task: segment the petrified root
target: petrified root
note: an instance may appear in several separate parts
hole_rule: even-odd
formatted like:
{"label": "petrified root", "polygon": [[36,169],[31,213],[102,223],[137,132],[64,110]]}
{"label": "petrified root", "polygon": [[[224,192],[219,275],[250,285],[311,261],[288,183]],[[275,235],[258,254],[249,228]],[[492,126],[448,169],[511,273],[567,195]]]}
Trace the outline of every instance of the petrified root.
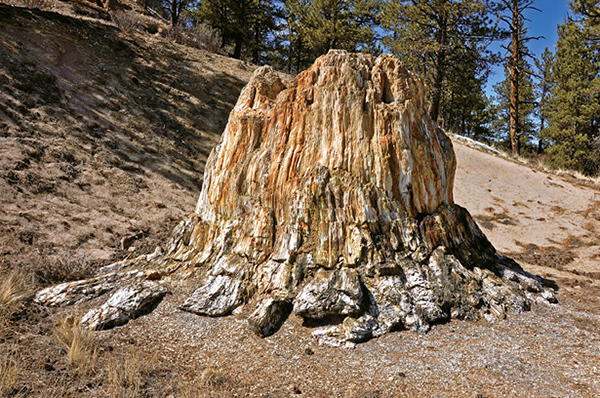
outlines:
{"label": "petrified root", "polygon": [[221,144],[213,150],[207,162],[204,183],[195,214],[183,222],[176,230],[166,255],[178,262],[197,265],[206,275],[206,280],[180,308],[194,313],[213,316],[226,315],[245,304],[250,307],[249,326],[262,336],[274,333],[291,311],[302,318],[333,324],[326,334],[342,340],[362,341],[399,328],[425,332],[432,324],[454,318],[503,317],[506,313],[528,310],[534,293],[553,301],[553,293],[542,286],[539,279],[522,271],[516,263],[497,257],[493,248],[466,210],[454,204],[452,194],[456,159],[449,138],[427,117],[425,85],[393,56],[385,55],[376,59],[368,55],[332,51],[285,86],[268,66],[258,69],[242,93],[230,116]]}
{"label": "petrified root", "polygon": [[[166,294],[168,290],[158,282],[153,281],[161,278],[161,274],[155,270],[148,270],[133,269],[102,273],[95,277],[83,280],[64,283],[41,290],[36,294],[34,301],[40,304],[55,307],[74,305],[88,301],[109,293],[113,293],[104,304],[89,311],[81,320],[82,325],[94,330],[107,329],[124,324],[153,310]],[[141,259],[125,262],[121,262],[113,264],[105,269],[114,269],[137,265]]]}
{"label": "petrified root", "polygon": [[161,300],[167,292],[167,289],[155,282],[145,281],[129,285],[118,290],[100,307],[89,311],[81,320],[82,325],[94,330],[107,329],[127,323],[129,320],[134,319],[151,311],[156,304]]}

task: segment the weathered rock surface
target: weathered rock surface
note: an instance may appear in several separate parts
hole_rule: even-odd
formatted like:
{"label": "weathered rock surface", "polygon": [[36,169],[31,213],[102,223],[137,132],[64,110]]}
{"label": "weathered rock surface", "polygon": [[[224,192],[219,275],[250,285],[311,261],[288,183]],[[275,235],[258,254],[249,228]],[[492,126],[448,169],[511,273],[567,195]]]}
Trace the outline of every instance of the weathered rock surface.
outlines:
{"label": "weathered rock surface", "polygon": [[39,292],[36,301],[49,305],[69,305],[113,291],[113,295],[102,306],[87,313],[82,322],[95,330],[115,326],[150,310],[167,291],[150,280],[182,270],[195,266],[203,281],[180,308],[200,315],[221,316],[237,312],[248,315],[249,327],[263,337],[275,333],[290,313],[325,326],[314,333],[331,345],[352,344],[402,328],[425,333],[431,325],[454,318],[469,319],[503,317],[508,313],[529,310],[534,298],[555,302],[553,292],[543,286],[540,279],[523,271],[514,261],[499,256],[466,210],[454,204],[452,192],[456,164],[451,142],[426,113],[426,90],[422,82],[391,55],[375,57],[332,50],[286,85],[270,67],[259,68],[240,96],[219,144],[211,153],[205,168],[205,179],[195,213],[177,227],[165,253],[157,252],[138,261],[150,266],[146,271],[127,270],[121,262],[107,268],[104,276],[60,285]]}
{"label": "weathered rock surface", "polygon": [[516,263],[501,259],[466,210],[452,203],[455,160],[451,142],[426,113],[426,90],[422,82],[390,54],[375,58],[368,55],[331,51],[285,86],[268,66],[257,70],[231,113],[221,144],[213,150],[206,166],[204,183],[195,214],[177,227],[167,255],[175,260],[196,265],[206,272],[206,280],[182,306],[185,310],[213,316],[230,314],[236,307],[246,304],[256,307],[250,316],[250,326],[262,336],[275,332],[293,304],[293,314],[307,318],[342,323],[332,329],[340,340],[361,341],[402,327],[424,333],[432,324],[454,318],[504,317],[506,313],[529,309],[534,292],[554,301],[552,292],[543,287],[539,279],[523,271]]}
{"label": "weathered rock surface", "polygon": [[[156,275],[154,271],[146,271],[135,269],[119,272],[110,272],[102,273],[95,277],[83,280],[68,282],[49,287],[39,291],[35,296],[34,301],[40,304],[51,306],[66,306],[76,304],[93,299],[119,287],[123,284],[133,280],[138,280],[155,279]],[[117,266],[122,265],[122,263],[116,263],[112,266]]]}
{"label": "weathered rock surface", "polygon": [[41,290],[34,296],[34,301],[40,304],[53,307],[75,305],[112,293],[108,299],[102,305],[87,312],[81,320],[82,325],[94,330],[107,329],[124,324],[129,321],[152,311],[168,292],[167,288],[155,280],[161,279],[162,274],[154,269],[143,270],[131,267],[142,263],[147,264],[145,255],[137,259],[115,263],[101,269],[98,276],[83,280],[64,283]]}
{"label": "weathered rock surface", "polygon": [[124,287],[118,290],[100,307],[89,311],[81,320],[82,325],[94,330],[106,329],[121,325],[146,313],[150,312],[157,303],[167,294],[168,290],[164,287],[155,282],[145,281],[132,284]]}

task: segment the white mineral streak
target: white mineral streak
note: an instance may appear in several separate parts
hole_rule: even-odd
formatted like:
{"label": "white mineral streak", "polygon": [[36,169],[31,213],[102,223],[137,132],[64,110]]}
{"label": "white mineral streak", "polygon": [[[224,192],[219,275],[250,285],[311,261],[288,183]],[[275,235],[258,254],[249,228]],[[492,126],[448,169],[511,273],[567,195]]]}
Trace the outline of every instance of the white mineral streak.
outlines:
{"label": "white mineral streak", "polygon": [[500,318],[508,311],[522,311],[529,307],[528,291],[552,297],[534,276],[524,273],[517,264],[498,259],[493,248],[465,210],[452,203],[455,159],[450,140],[426,114],[426,90],[421,80],[404,68],[398,59],[388,54],[375,59],[370,55],[331,51],[285,86],[268,66],[259,69],[242,92],[223,135],[222,143],[210,154],[195,217],[175,235],[170,253],[173,257],[212,270],[206,282],[181,307],[200,314],[226,315],[245,302],[256,308],[249,318],[251,327],[261,335],[274,333],[291,309],[296,316],[321,320],[347,318],[322,338],[361,341],[402,327],[425,333],[433,323],[455,317],[473,319],[490,314]]}
{"label": "white mineral streak", "polygon": [[[205,280],[180,308],[199,314],[214,316],[228,315],[245,303],[249,308],[235,313],[249,313],[249,326],[260,335],[274,334],[290,313],[333,325],[315,332],[324,341],[342,346],[344,341],[358,342],[401,328],[425,333],[433,323],[459,318],[503,317],[508,312],[528,310],[534,294],[553,302],[553,293],[509,259],[500,258],[466,210],[453,204],[455,157],[450,140],[426,114],[427,91],[421,80],[404,68],[398,59],[388,54],[375,58],[370,55],[331,51],[285,86],[270,67],[259,68],[242,92],[225,129],[222,140],[208,158],[202,190],[195,213],[176,228],[161,265],[189,270],[193,264]],[[55,287],[38,294],[38,300],[53,305],[77,302],[81,295],[96,296],[114,288],[109,278],[106,287],[97,281]],[[90,317],[112,311],[112,322],[121,322],[120,313],[107,303]]]}

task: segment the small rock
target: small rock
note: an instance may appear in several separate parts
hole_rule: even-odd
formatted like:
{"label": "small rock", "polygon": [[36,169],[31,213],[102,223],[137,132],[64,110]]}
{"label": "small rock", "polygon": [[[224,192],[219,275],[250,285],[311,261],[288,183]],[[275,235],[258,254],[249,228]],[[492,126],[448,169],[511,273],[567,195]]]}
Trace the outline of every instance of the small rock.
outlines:
{"label": "small rock", "polygon": [[162,255],[163,253],[163,251],[161,247],[159,246],[157,246],[152,254],[146,255],[146,261],[150,262],[156,259]]}
{"label": "small rock", "polygon": [[316,319],[321,319],[331,315],[351,315],[360,311],[360,306],[362,298],[362,292],[358,275],[355,270],[349,270],[345,269],[329,271],[320,268],[313,280],[306,285],[298,294],[294,301],[294,313],[299,316]]}
{"label": "small rock", "polygon": [[225,275],[219,275],[215,277],[211,276],[207,282],[193,293],[189,298],[184,301],[180,308],[186,311],[201,315],[218,316],[228,315],[237,307],[242,303],[244,288],[240,279],[230,277]]}
{"label": "small rock", "polygon": [[263,301],[249,317],[248,322],[251,329],[260,336],[265,337],[273,334],[278,330],[290,313],[292,308],[290,300],[284,299],[278,299],[270,297]]}
{"label": "small rock", "polygon": [[121,250],[126,250],[137,240],[143,237],[143,232],[139,232],[137,233],[132,235],[124,236],[121,240],[120,242]]}

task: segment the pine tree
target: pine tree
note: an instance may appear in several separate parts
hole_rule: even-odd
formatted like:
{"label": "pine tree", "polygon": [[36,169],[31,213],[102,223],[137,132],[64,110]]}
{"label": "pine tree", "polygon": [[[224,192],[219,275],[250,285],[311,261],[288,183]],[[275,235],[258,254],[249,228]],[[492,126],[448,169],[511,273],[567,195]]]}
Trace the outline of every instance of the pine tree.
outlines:
{"label": "pine tree", "polygon": [[[579,19],[570,18],[558,28],[559,37],[556,46],[555,60],[553,64],[553,79],[556,84],[552,91],[552,96],[549,106],[550,112],[547,136],[551,145],[548,151],[553,167],[579,170],[587,174],[597,174],[600,161],[598,138],[600,131],[600,51],[597,40],[597,21],[590,16],[581,13],[578,7],[582,2],[577,1],[570,3],[572,10]],[[597,6],[599,2],[591,2]]]}
{"label": "pine tree", "polygon": [[532,1],[524,2],[517,0],[504,0],[505,4],[508,8],[508,16],[502,16],[503,20],[510,24],[509,32],[510,44],[505,47],[508,51],[504,68],[505,79],[493,87],[496,93],[498,118],[494,124],[495,129],[508,139],[513,157],[520,155],[522,146],[527,143],[536,135],[535,126],[533,119],[535,107],[535,95],[532,68],[527,59],[534,59],[525,43],[536,38],[529,37],[525,25],[524,11],[531,8]]}
{"label": "pine tree", "polygon": [[517,157],[520,153],[520,146],[522,142],[522,138],[525,133],[521,129],[524,124],[518,119],[524,112],[518,108],[524,106],[531,112],[531,106],[520,102],[527,97],[518,93],[522,89],[527,90],[529,95],[530,87],[525,88],[520,86],[521,83],[531,85],[531,79],[522,77],[523,74],[530,74],[531,71],[526,63],[525,58],[530,56],[526,43],[539,37],[531,37],[527,36],[527,30],[525,26],[525,18],[524,13],[528,10],[541,11],[534,7],[535,0],[501,0],[504,10],[507,14],[500,17],[508,26],[507,32],[510,38],[510,43],[508,47],[505,47],[509,52],[506,63],[510,88],[509,101],[509,133],[512,155]]}
{"label": "pine tree", "polygon": [[554,60],[554,56],[546,47],[540,58],[535,59],[535,64],[537,71],[537,82],[535,86],[536,105],[535,110],[536,115],[539,121],[539,127],[537,135],[538,143],[537,152],[539,154],[543,152],[546,145],[546,126],[550,111],[549,109],[549,105],[551,98],[551,94],[554,84],[552,77],[552,67]]}
{"label": "pine tree", "polygon": [[[532,138],[536,136],[536,127],[533,119],[535,106],[535,98],[534,83],[532,77],[531,67],[522,56],[518,58],[518,81],[514,84],[513,79],[512,65],[505,65],[505,76],[504,80],[494,85],[494,89],[497,94],[496,99],[497,118],[493,124],[494,130],[501,134],[495,138],[505,139],[510,149],[514,151],[513,156],[519,155],[524,144],[528,143]],[[513,87],[518,86],[517,99],[513,98]],[[517,131],[516,135],[512,136],[511,131]],[[513,113],[515,108],[517,111],[516,115]],[[516,145],[513,139],[517,140]]]}
{"label": "pine tree", "polygon": [[375,31],[379,9],[379,0],[283,0],[286,17],[286,30],[287,34],[286,43],[288,47],[284,50],[288,56],[288,72],[298,72],[310,65],[316,57],[326,53],[330,49],[344,49],[350,51],[364,51],[375,52]]}
{"label": "pine tree", "polygon": [[273,1],[269,0],[203,0],[198,2],[196,8],[190,13],[193,20],[208,23],[213,29],[217,30],[223,39],[222,47],[229,51],[234,58],[240,58],[244,56],[251,57],[253,62],[259,64],[261,63],[269,35],[276,29],[275,18],[275,6]]}
{"label": "pine tree", "polygon": [[388,0],[384,2],[382,17],[382,25],[389,33],[384,39],[384,44],[400,57],[407,66],[422,77],[428,84],[430,93],[429,116],[446,124],[456,122],[449,105],[458,103],[459,98],[464,104],[465,91],[460,89],[466,87],[476,87],[470,100],[474,102],[473,109],[480,108],[485,97],[481,88],[485,82],[490,63],[490,53],[486,51],[486,47],[495,36],[491,16],[495,10],[493,3],[483,0],[420,0],[404,1]]}

